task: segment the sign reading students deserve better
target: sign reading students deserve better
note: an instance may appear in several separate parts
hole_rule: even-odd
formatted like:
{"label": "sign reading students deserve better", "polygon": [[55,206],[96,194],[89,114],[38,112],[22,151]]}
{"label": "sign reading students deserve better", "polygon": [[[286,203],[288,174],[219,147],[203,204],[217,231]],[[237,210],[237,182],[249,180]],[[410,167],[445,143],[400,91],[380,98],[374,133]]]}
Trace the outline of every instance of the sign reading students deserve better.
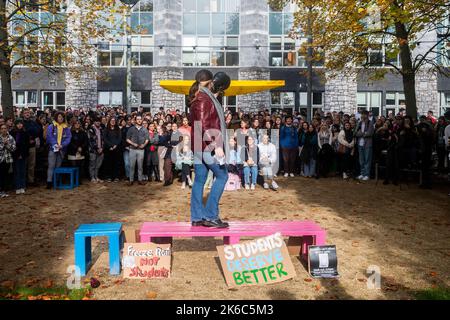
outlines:
{"label": "sign reading students deserve better", "polygon": [[317,278],[334,278],[339,276],[337,269],[337,254],[335,245],[327,245],[323,246],[308,246],[308,265],[309,271],[312,277]]}
{"label": "sign reading students deserve better", "polygon": [[124,243],[122,266],[123,268],[123,278],[136,279],[165,278],[170,278],[171,262],[171,244],[140,243]]}
{"label": "sign reading students deserve better", "polygon": [[263,285],[270,284],[284,281],[295,277],[295,270],[291,260],[284,241],[280,232],[266,237],[231,245],[219,246],[217,248],[222,267],[228,287],[233,288],[242,286]]}

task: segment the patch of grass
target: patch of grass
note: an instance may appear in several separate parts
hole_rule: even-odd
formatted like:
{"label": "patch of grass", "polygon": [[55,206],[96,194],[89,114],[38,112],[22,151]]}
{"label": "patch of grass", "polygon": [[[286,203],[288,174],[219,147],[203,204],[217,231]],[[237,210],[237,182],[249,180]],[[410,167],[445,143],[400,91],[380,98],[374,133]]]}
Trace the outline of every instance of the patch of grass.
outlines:
{"label": "patch of grass", "polygon": [[450,300],[450,288],[430,288],[432,289],[427,289],[415,292],[414,296],[415,295],[416,299],[421,300]]}
{"label": "patch of grass", "polygon": [[71,290],[65,287],[53,287],[49,288],[31,287],[19,287],[12,289],[0,288],[0,300],[68,300],[81,300],[85,297],[90,295],[91,290],[90,286],[86,287],[87,288],[73,289]]}

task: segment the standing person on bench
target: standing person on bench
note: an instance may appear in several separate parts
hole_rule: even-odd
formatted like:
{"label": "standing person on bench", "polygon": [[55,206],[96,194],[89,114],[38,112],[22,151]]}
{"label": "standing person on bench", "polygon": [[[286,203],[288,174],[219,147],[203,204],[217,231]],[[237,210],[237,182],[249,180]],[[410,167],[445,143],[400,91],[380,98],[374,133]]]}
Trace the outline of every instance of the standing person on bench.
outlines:
{"label": "standing person on bench", "polygon": [[[192,149],[194,153],[194,166],[195,178],[192,191],[191,202],[191,221],[193,226],[200,226],[220,228],[228,228],[228,223],[222,221],[219,217],[219,202],[224,190],[228,177],[228,173],[225,162],[224,142],[226,141],[226,128],[223,108],[216,97],[229,87],[230,83],[230,79],[224,72],[219,72],[214,76],[209,70],[200,70],[196,75],[195,83],[191,87],[189,96],[191,115],[191,122],[192,126],[191,133]],[[203,193],[204,187],[208,174],[208,170],[212,171],[216,177],[207,200],[206,206],[203,206]]]}

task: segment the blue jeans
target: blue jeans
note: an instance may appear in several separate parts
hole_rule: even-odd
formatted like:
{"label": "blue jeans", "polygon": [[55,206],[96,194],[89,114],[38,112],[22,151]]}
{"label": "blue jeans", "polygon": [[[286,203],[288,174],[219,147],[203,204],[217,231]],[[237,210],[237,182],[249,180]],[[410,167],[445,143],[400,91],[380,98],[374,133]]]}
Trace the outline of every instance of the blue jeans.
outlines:
{"label": "blue jeans", "polygon": [[125,149],[123,153],[124,164],[125,174],[127,178],[128,180],[130,176],[130,165],[129,154],[129,150]]}
{"label": "blue jeans", "polygon": [[258,167],[256,166],[244,166],[244,180],[246,185],[250,184],[250,173],[251,175],[251,184],[252,184],[256,185],[258,172]]}
{"label": "blue jeans", "polygon": [[21,158],[23,159],[18,159],[13,162],[14,174],[14,178],[15,186],[16,190],[23,189],[25,189],[26,185],[26,179],[27,173],[26,169],[27,159],[25,158]]}
{"label": "blue jeans", "polygon": [[314,159],[310,159],[308,164],[306,163],[304,163],[304,168],[303,170],[304,176],[309,177],[311,177],[315,175],[316,173],[316,160]]}
{"label": "blue jeans", "polygon": [[359,162],[361,170],[360,174],[365,177],[370,177],[371,164],[372,160],[372,147],[364,147],[358,146],[359,160]]}
{"label": "blue jeans", "polygon": [[[192,189],[191,202],[191,221],[194,222],[200,221],[204,219],[211,221],[219,218],[219,202],[225,188],[228,178],[228,172],[225,165],[220,166],[219,164],[202,161],[197,161],[194,162],[194,167],[195,177]],[[211,170],[216,178],[213,184],[205,206],[203,206],[203,193],[209,170]]]}

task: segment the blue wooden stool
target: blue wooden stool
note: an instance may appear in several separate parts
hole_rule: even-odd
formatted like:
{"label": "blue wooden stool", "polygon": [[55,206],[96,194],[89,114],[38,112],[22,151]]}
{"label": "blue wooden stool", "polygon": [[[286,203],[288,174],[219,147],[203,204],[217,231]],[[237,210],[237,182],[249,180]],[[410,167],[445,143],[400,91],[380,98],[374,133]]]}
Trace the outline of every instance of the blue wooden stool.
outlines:
{"label": "blue wooden stool", "polygon": [[109,241],[109,252],[110,274],[115,275],[120,274],[121,267],[120,264],[120,250],[123,245],[122,227],[122,223],[100,223],[96,224],[82,224],[75,232],[75,265],[80,268],[80,274],[84,277],[92,261],[91,250],[91,237],[107,236]]}
{"label": "blue wooden stool", "polygon": [[[53,178],[53,183],[54,189],[62,189],[69,190],[79,186],[79,168],[75,167],[60,167],[54,169]],[[61,180],[63,174],[69,174],[70,176],[70,183],[68,184],[62,184],[62,178]]]}

